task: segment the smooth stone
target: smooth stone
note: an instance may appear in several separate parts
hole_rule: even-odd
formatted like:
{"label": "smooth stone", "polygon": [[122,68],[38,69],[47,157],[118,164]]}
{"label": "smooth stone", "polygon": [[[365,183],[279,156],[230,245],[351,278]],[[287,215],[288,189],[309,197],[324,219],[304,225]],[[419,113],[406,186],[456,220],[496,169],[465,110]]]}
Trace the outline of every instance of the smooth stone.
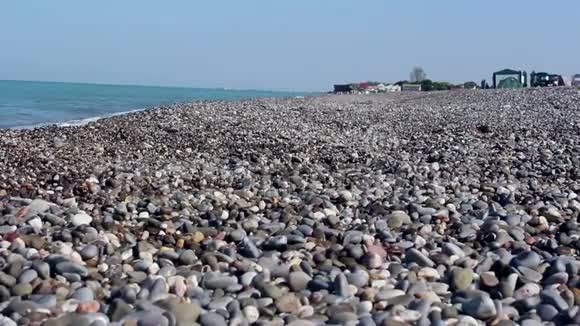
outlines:
{"label": "smooth stone", "polygon": [[38,274],[42,279],[48,279],[50,276],[50,266],[48,263],[40,261],[35,261],[32,265],[32,267]]}
{"label": "smooth stone", "polygon": [[541,304],[536,307],[536,308],[538,315],[545,321],[551,321],[558,315],[559,311],[554,306],[547,304]]}
{"label": "smooth stone", "polygon": [[33,290],[32,286],[28,283],[19,283],[12,287],[12,294],[15,296],[25,296],[31,294]]}
{"label": "smooth stone", "polygon": [[223,310],[227,310],[227,307],[230,302],[234,299],[228,296],[223,296],[225,297],[221,297],[217,298],[210,302],[210,304],[206,307],[210,310],[218,310],[222,309]]}
{"label": "smooth stone", "polygon": [[84,277],[88,276],[88,272],[87,268],[79,264],[67,261],[65,261],[57,264],[55,267],[56,272],[62,275],[65,274],[76,274],[82,277]]}
{"label": "smooth stone", "polygon": [[554,222],[558,221],[561,217],[561,214],[559,210],[555,207],[551,206],[546,206],[548,207],[543,207],[539,210],[540,214],[550,221],[554,221]]}
{"label": "smooth stone", "polygon": [[521,273],[520,276],[521,280],[525,282],[530,282],[539,283],[542,279],[542,274],[533,269],[524,266],[520,266],[516,269]]}
{"label": "smooth stone", "polygon": [[1,284],[9,288],[14,286],[15,284],[16,286],[17,281],[16,277],[13,276],[9,274],[3,273],[5,272],[0,272],[0,284]]}
{"label": "smooth stone", "polygon": [[403,211],[394,211],[389,215],[387,217],[387,224],[389,228],[393,229],[397,229],[403,226],[403,225],[407,225],[412,223],[410,216],[407,213]]}
{"label": "smooth stone", "polygon": [[198,259],[193,250],[188,250],[190,249],[183,251],[179,257],[179,260],[182,265],[193,265]]}
{"label": "smooth stone", "polygon": [[441,276],[438,270],[434,268],[427,267],[423,267],[418,271],[417,275],[418,277],[430,280],[439,280]]}
{"label": "smooth stone", "polygon": [[405,295],[405,292],[401,290],[397,289],[384,289],[386,290],[382,290],[375,294],[375,298],[374,296],[375,301],[387,301],[392,299],[398,297]]}
{"label": "smooth stone", "polygon": [[74,226],[89,225],[92,221],[93,220],[92,217],[85,213],[78,213],[80,214],[76,214],[71,217],[71,222]]}
{"label": "smooth stone", "polygon": [[153,283],[149,289],[149,299],[154,302],[160,299],[163,299],[166,294],[167,294],[168,286],[166,281],[162,278],[157,278]]}
{"label": "smooth stone", "polygon": [[493,301],[489,296],[485,295],[480,295],[462,304],[461,308],[464,313],[475,318],[482,320],[486,320],[491,318],[495,316],[497,312],[495,305]]}
{"label": "smooth stone", "polygon": [[[317,326],[321,324],[319,324],[309,320],[303,319],[296,319],[287,324],[286,326]],[[266,325],[268,325],[267,323]]]}
{"label": "smooth stone", "polygon": [[54,295],[43,295],[40,297],[32,299],[36,302],[36,303],[45,308],[49,308],[53,307],[57,305],[57,297]]}
{"label": "smooth stone", "polygon": [[81,302],[86,301],[90,301],[94,300],[94,293],[92,289],[87,287],[83,287],[78,289],[72,294],[71,298],[81,301]]}
{"label": "smooth stone", "polygon": [[190,325],[196,322],[201,314],[201,308],[198,304],[194,303],[179,303],[169,309],[174,315],[176,319],[177,325],[175,326],[183,326]]}
{"label": "smooth stone", "polygon": [[351,312],[345,311],[343,312],[339,312],[331,315],[330,318],[330,322],[332,323],[336,323],[340,325],[347,325],[350,323],[348,322],[357,321],[358,317],[355,313]]}
{"label": "smooth stone", "polygon": [[141,271],[135,271],[131,272],[126,273],[129,277],[132,283],[136,283],[139,284],[146,280],[147,279],[147,275],[145,272]]}
{"label": "smooth stone", "polygon": [[348,244],[346,247],[348,254],[351,257],[358,260],[364,256],[364,252],[363,247],[359,244],[353,245],[355,244]]}
{"label": "smooth stone", "polygon": [[541,299],[540,296],[535,296],[524,299],[515,301],[513,304],[518,310],[518,311],[523,312],[528,311],[535,308],[536,307],[541,303]]}
{"label": "smooth stone", "polygon": [[336,275],[334,282],[334,287],[333,285],[336,294],[342,297],[347,297],[351,295],[350,291],[349,290],[349,284],[346,277],[343,273],[339,273],[341,274]]}
{"label": "smooth stone", "polygon": [[96,326],[109,325],[109,318],[105,315],[101,313],[82,313],[84,314],[70,313],[72,314],[65,315],[60,318],[64,317],[65,323],[53,324],[54,325],[61,325],[90,326]]}
{"label": "smooth stone", "polygon": [[347,273],[346,276],[347,279],[350,284],[356,286],[357,288],[361,288],[367,285],[369,281],[370,278],[368,273],[362,270],[358,270],[352,273]]}
{"label": "smooth stone", "polygon": [[561,272],[550,275],[547,279],[546,278],[543,282],[544,285],[559,284],[565,284],[568,282],[569,278],[569,274],[564,272]]}
{"label": "smooth stone", "polygon": [[424,267],[434,267],[435,263],[429,258],[425,255],[416,249],[415,248],[411,248],[406,251],[405,259],[410,263],[416,263],[421,266]]}
{"label": "smooth stone", "polygon": [[38,277],[38,273],[33,269],[30,269],[23,271],[18,278],[18,282],[21,283],[30,283],[34,281]]}
{"label": "smooth stone", "polygon": [[520,300],[539,295],[541,289],[539,285],[534,283],[526,283],[515,291],[513,294],[513,297],[518,300]]}
{"label": "smooth stone", "polygon": [[357,326],[376,326],[376,324],[374,320],[373,320],[371,316],[364,316],[359,319],[359,322]]}
{"label": "smooth stone", "polygon": [[207,274],[203,279],[203,283],[202,284],[208,289],[224,289],[237,284],[238,281],[236,277],[231,276],[219,275],[213,275],[209,278]]}
{"label": "smooth stone", "polygon": [[99,249],[97,246],[93,245],[86,245],[80,252],[81,257],[85,260],[89,260],[95,257],[99,254]]}
{"label": "smooth stone", "polygon": [[339,198],[344,202],[349,202],[353,200],[353,196],[351,192],[346,190],[341,190],[343,191],[339,191]]}
{"label": "smooth stone", "polygon": [[8,317],[4,316],[0,316],[0,326],[17,326],[17,323]]}
{"label": "smooth stone", "polygon": [[541,263],[542,259],[536,252],[532,251],[527,251],[519,254],[515,257],[513,258],[512,263],[516,266],[523,266],[528,268],[533,269],[537,268]]}
{"label": "smooth stone", "polygon": [[27,207],[27,209],[23,218],[26,219],[37,215],[41,213],[43,213],[49,210],[52,204],[51,203],[41,199],[33,199]]}
{"label": "smooth stone", "polygon": [[156,205],[152,203],[148,203],[146,207],[148,212],[151,214],[155,214],[156,213],[158,209]]}
{"label": "smooth stone", "polygon": [[487,287],[494,287],[498,285],[499,283],[499,281],[494,272],[485,272],[480,275],[480,283]]}
{"label": "smooth stone", "polygon": [[273,284],[269,283],[260,286],[260,291],[263,295],[264,296],[274,299],[278,299],[279,298],[283,295],[283,291],[277,286]]}
{"label": "smooth stone", "polygon": [[509,276],[500,282],[500,288],[503,295],[508,298],[514,296],[515,291],[519,276],[518,274],[514,273],[507,275]]}
{"label": "smooth stone", "polygon": [[289,293],[284,295],[283,295],[276,299],[275,302],[276,307],[280,312],[287,313],[297,312],[301,307],[302,306],[300,301],[298,297],[293,293]]}
{"label": "smooth stone", "polygon": [[453,270],[452,279],[452,284],[455,289],[462,290],[467,288],[472,284],[473,280],[473,273],[471,270],[462,268],[458,268],[458,269]]}
{"label": "smooth stone", "polygon": [[13,233],[19,228],[15,225],[1,225],[0,228],[0,234],[2,235],[12,233]]}
{"label": "smooth stone", "polygon": [[115,322],[118,321],[122,320],[124,317],[129,315],[133,312],[133,308],[128,304],[122,300],[120,299],[115,299],[111,304],[108,311],[108,315],[111,316],[111,321]]}
{"label": "smooth stone", "polygon": [[383,259],[380,255],[373,253],[367,253],[365,256],[366,263],[368,268],[371,269],[377,269],[381,267],[383,263]]}
{"label": "smooth stone", "polygon": [[459,314],[459,313],[456,307],[454,306],[447,306],[443,308],[441,314],[443,318],[448,319],[453,318],[457,318]]}
{"label": "smooth stone", "polygon": [[138,260],[133,262],[133,266],[134,270],[138,271],[142,271],[144,272],[148,271],[152,264],[152,262],[151,261],[143,260]]}
{"label": "smooth stone", "polygon": [[311,226],[304,224],[302,224],[297,227],[297,230],[301,232],[303,235],[308,237],[312,235],[314,230]]}
{"label": "smooth stone", "polygon": [[466,326],[480,326],[480,323],[474,318],[470,316],[461,316],[458,318],[458,322],[457,325]]}
{"label": "smooth stone", "polygon": [[522,326],[543,326],[543,324],[541,321],[534,319],[525,319],[521,320],[519,325]]}
{"label": "smooth stone", "polygon": [[202,326],[226,326],[228,325],[224,317],[221,315],[217,313],[213,312],[207,312],[200,315],[199,321]]}
{"label": "smooth stone", "polygon": [[257,307],[250,305],[243,307],[243,312],[244,316],[248,321],[251,324],[255,322],[259,319],[260,315],[260,313]]}
{"label": "smooth stone", "polygon": [[449,293],[449,285],[445,283],[437,282],[436,282],[429,283],[429,284],[434,293],[438,294],[439,295],[445,295]]}
{"label": "smooth stone", "polygon": [[309,275],[301,271],[297,271],[295,272],[291,272],[288,277],[288,281],[289,285],[292,290],[297,292],[307,288],[308,284],[312,279]]}
{"label": "smooth stone", "polygon": [[568,309],[569,308],[569,304],[564,299],[556,289],[546,289],[541,292],[540,296],[541,296],[542,303],[548,304],[553,306],[560,311],[564,311]]}
{"label": "smooth stone", "polygon": [[131,313],[127,315],[120,320],[120,325],[127,325],[150,326],[169,326],[170,324],[169,320],[163,315],[161,311],[151,310],[153,311],[139,311]]}
{"label": "smooth stone", "polygon": [[422,315],[419,311],[411,310],[404,310],[400,312],[399,311],[398,316],[400,318],[404,320],[402,321],[409,322],[416,322],[420,319]]}
{"label": "smooth stone", "polygon": [[246,257],[255,259],[260,257],[261,256],[261,252],[253,241],[249,238],[248,237],[244,237],[241,242],[240,249],[240,253]]}

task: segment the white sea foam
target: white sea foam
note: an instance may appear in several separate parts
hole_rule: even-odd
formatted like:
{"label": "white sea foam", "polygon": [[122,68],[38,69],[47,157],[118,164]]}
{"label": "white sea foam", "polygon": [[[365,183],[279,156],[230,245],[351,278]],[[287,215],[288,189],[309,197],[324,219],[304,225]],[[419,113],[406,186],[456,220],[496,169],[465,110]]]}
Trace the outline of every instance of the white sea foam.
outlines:
{"label": "white sea foam", "polygon": [[9,129],[31,129],[45,127],[49,126],[66,127],[70,127],[83,126],[96,121],[107,118],[138,112],[146,110],[146,108],[142,109],[138,109],[127,111],[111,113],[99,116],[80,119],[69,120],[65,121],[59,122],[44,123],[26,126],[16,126]]}

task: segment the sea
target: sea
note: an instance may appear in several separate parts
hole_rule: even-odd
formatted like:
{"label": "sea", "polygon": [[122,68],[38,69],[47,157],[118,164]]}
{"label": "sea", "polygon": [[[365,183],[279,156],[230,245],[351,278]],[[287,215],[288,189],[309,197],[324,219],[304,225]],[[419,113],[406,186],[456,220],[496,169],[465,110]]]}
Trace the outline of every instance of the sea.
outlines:
{"label": "sea", "polygon": [[115,85],[79,83],[23,81],[0,81],[0,129],[11,128],[30,128],[55,124],[63,126],[80,125],[106,117],[163,105],[169,105],[181,102],[204,100],[221,100],[232,101],[244,99],[279,97],[302,97],[306,93],[251,90],[210,89],[200,88],[172,87]]}

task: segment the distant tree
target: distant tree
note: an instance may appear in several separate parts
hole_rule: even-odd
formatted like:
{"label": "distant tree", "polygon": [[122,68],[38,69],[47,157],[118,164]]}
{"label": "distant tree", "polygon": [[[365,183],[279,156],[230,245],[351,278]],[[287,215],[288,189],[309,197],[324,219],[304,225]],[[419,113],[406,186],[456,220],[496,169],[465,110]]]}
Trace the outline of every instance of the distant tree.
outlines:
{"label": "distant tree", "polygon": [[426,79],[421,82],[421,87],[422,91],[431,91],[433,88],[433,82],[431,80],[427,79]]}
{"label": "distant tree", "polygon": [[433,82],[433,85],[432,89],[435,90],[440,91],[445,90],[449,90],[451,85],[449,84],[451,83],[443,82]]}
{"label": "distant tree", "polygon": [[428,78],[422,67],[416,66],[416,68],[415,66],[410,74],[410,81],[413,83],[419,83]]}
{"label": "distant tree", "polygon": [[409,82],[405,80],[403,81],[399,81],[394,84],[394,85],[401,86],[404,84],[408,84]]}
{"label": "distant tree", "polygon": [[464,88],[467,89],[474,89],[478,87],[476,83],[472,81],[469,81],[464,83]]}

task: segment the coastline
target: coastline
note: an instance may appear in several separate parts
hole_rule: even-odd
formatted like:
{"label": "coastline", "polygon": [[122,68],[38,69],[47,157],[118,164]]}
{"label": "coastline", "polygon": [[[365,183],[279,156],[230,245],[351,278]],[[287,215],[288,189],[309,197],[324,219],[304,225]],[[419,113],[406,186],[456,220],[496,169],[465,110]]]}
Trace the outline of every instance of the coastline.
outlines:
{"label": "coastline", "polygon": [[[148,110],[163,109],[171,109],[171,108],[198,102],[214,102],[218,103],[223,102],[251,101],[280,99],[303,99],[309,97],[321,96],[317,94],[312,95],[283,96],[275,97],[260,97],[243,99],[227,100],[221,100],[219,99],[176,102],[172,104],[141,108],[139,109],[132,109],[125,111],[109,113],[103,115],[90,117],[79,119],[66,120],[59,122],[55,122],[41,123],[33,125],[19,126],[0,128],[0,130],[11,130],[32,129],[48,127],[76,127],[81,126],[104,119]],[[146,86],[138,86],[141,87],[148,87]]]}
{"label": "coastline", "polygon": [[81,124],[99,118],[145,108],[164,106],[169,106],[179,103],[208,100],[222,100],[233,101],[241,99],[264,98],[286,96],[305,95],[301,92],[285,92],[250,90],[232,90],[220,89],[148,86],[118,85],[48,82],[10,81],[0,81],[0,128],[25,128],[55,124]]}
{"label": "coastline", "polygon": [[197,101],[107,117],[79,126],[0,130],[0,295],[5,303],[0,309],[3,316],[17,316],[33,323],[49,320],[48,325],[72,325],[98,323],[120,326],[128,323],[225,325],[229,322],[280,325],[366,324],[482,322],[507,319],[496,307],[500,303],[504,312],[533,314],[532,307],[516,304],[527,288],[537,289],[537,301],[548,306],[565,299],[556,287],[573,281],[550,283],[570,270],[579,268],[578,249],[580,205],[580,171],[575,163],[580,149],[580,94],[574,89],[536,89],[532,90],[441,92],[430,94],[341,95],[225,101]]}
{"label": "coastline", "polygon": [[59,122],[55,122],[25,126],[18,126],[5,128],[3,129],[17,130],[21,130],[41,128],[48,127],[77,127],[86,125],[92,122],[95,122],[99,120],[117,116],[121,116],[127,114],[144,111],[151,108],[145,108],[143,109],[137,109],[121,112],[107,114],[100,116],[91,117],[82,119],[76,119]]}

